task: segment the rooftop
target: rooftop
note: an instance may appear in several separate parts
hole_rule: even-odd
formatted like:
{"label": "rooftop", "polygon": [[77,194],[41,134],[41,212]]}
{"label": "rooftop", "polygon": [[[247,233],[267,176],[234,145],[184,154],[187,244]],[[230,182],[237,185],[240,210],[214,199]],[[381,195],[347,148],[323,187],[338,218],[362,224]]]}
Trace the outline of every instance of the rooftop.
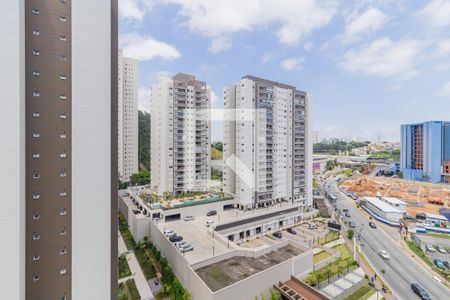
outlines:
{"label": "rooftop", "polygon": [[383,201],[378,198],[374,197],[364,197],[365,200],[370,203],[384,212],[391,212],[398,213],[402,213],[401,211],[393,207],[387,203]]}
{"label": "rooftop", "polygon": [[447,218],[444,216],[436,214],[428,213],[424,212],[426,213],[424,213],[427,218],[431,218],[436,219],[447,221]]}
{"label": "rooftop", "polygon": [[403,201],[397,198],[393,197],[383,197],[383,199],[392,204],[400,204],[405,205],[407,204]]}
{"label": "rooftop", "polygon": [[303,253],[303,251],[291,245],[287,245],[277,250],[258,257],[235,256],[219,262],[197,269],[196,272],[211,290],[214,292],[237,282],[262,271],[272,267],[291,258]]}

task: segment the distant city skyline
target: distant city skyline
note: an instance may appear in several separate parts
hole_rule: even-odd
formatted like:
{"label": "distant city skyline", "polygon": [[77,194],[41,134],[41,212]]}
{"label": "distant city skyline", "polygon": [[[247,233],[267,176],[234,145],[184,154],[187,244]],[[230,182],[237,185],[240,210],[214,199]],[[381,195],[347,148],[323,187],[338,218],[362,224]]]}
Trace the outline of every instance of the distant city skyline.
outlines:
{"label": "distant city skyline", "polygon": [[[245,75],[253,75],[302,87],[311,93],[313,100],[313,127],[324,137],[367,139],[377,141],[379,135],[383,140],[399,141],[400,124],[443,119],[450,110],[450,42],[449,27],[450,3],[440,0],[424,1],[297,1],[281,0],[276,2],[257,0],[248,2],[244,5],[238,1],[174,0],[122,0],[120,4],[120,44],[126,55],[140,60],[140,109],[150,111],[149,95],[150,85],[157,82],[161,75],[172,76],[180,72],[196,74],[212,86],[212,108],[223,108],[223,88]],[[222,139],[222,124],[214,121],[212,141]]]}

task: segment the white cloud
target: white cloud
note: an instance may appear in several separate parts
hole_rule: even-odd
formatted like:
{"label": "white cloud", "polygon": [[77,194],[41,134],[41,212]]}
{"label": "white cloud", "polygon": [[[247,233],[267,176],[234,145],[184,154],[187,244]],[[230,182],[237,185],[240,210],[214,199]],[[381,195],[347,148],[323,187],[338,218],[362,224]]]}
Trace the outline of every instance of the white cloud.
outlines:
{"label": "white cloud", "polygon": [[230,36],[234,33],[242,31],[251,31],[273,25],[278,26],[276,33],[280,42],[287,44],[295,44],[314,30],[326,26],[332,19],[336,11],[336,0],[280,0],[276,1],[268,0],[196,0],[165,0],[182,6],[178,13],[186,18],[185,25],[192,31],[212,39],[211,52],[218,52],[231,47]]}
{"label": "white cloud", "polygon": [[434,0],[419,11],[419,16],[427,17],[432,26],[437,27],[445,27],[450,25],[450,1],[446,0]]}
{"label": "white cloud", "polygon": [[282,68],[287,71],[292,71],[292,70],[300,68],[304,61],[304,58],[298,58],[293,57],[289,58],[282,60],[281,65]]}
{"label": "white cloud", "polygon": [[139,110],[145,111],[150,113],[151,111],[151,103],[150,99],[151,91],[150,85],[149,87],[140,87],[138,93],[139,97],[138,102],[138,106]]}
{"label": "white cloud", "polygon": [[262,56],[261,60],[263,63],[267,63],[267,62],[271,61],[277,57],[278,57],[278,54],[273,52],[267,51],[269,52],[265,52]]}
{"label": "white cloud", "polygon": [[119,17],[131,21],[135,21],[142,22],[145,15],[151,8],[154,0],[119,0],[118,3]]}
{"label": "white cloud", "polygon": [[[450,39],[446,39],[448,40],[442,40],[437,43],[436,48],[435,56],[438,57],[440,57],[445,56],[450,54]],[[450,16],[449,17],[450,19]]]}
{"label": "white cloud", "polygon": [[387,37],[383,37],[375,40],[368,44],[363,45],[357,49],[351,49],[345,53],[339,65],[342,69],[351,73],[363,73],[383,77],[393,77],[399,79],[405,79],[410,78],[420,73],[416,68],[416,64],[423,48],[424,44],[418,40],[404,39],[397,41],[393,41]]}
{"label": "white cloud", "polygon": [[387,20],[387,16],[381,10],[374,8],[370,8],[363,13],[358,15],[355,13],[353,13],[347,18],[345,32],[343,38],[343,43],[349,43],[354,41],[365,35],[369,34],[378,30],[381,29]]}
{"label": "white cloud", "polygon": [[169,60],[177,59],[181,56],[180,52],[174,47],[164,42],[158,41],[150,37],[146,37],[141,35],[137,33],[132,33],[130,34],[125,34],[120,36],[120,48],[122,48],[125,56],[137,59],[142,61],[145,60],[150,60],[154,58],[158,57]]}
{"label": "white cloud", "polygon": [[214,38],[213,39],[209,48],[207,49],[212,53],[217,53],[228,49],[231,48],[232,44],[232,40],[227,37],[221,36]]}
{"label": "white cloud", "polygon": [[435,96],[445,97],[450,98],[450,81],[441,86],[435,93]]}

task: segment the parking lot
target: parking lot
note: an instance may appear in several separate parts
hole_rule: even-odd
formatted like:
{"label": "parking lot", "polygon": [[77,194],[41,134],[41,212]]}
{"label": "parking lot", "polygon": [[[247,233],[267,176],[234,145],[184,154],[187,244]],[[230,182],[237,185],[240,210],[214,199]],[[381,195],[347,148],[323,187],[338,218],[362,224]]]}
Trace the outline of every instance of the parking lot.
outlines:
{"label": "parking lot", "polygon": [[[419,235],[420,238],[425,245],[432,244],[436,250],[434,251],[436,252],[431,252],[427,250],[425,252],[432,262],[435,258],[437,258],[443,260],[441,261],[446,261],[450,262],[450,239],[440,238],[427,235]],[[448,253],[440,253],[437,249],[438,246],[442,246],[446,249]]]}

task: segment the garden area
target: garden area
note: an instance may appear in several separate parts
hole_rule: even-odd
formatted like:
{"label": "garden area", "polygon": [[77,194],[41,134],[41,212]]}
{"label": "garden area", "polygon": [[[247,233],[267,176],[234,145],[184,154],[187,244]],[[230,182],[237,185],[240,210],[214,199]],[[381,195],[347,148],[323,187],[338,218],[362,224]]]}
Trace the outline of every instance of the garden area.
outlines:
{"label": "garden area", "polygon": [[118,300],[136,300],[140,299],[140,296],[134,281],[135,280],[131,279],[127,281],[119,284],[118,293]]}
{"label": "garden area", "polygon": [[127,260],[126,255],[123,255],[119,257],[119,279],[122,278],[129,276],[131,276],[131,271],[128,265],[128,261]]}
{"label": "garden area", "polygon": [[[133,250],[147,280],[149,280],[156,277],[162,284],[162,290],[155,296],[158,299],[186,300],[190,299],[190,293],[186,290],[184,288],[174,274],[172,269],[169,265],[167,260],[161,253],[154,244],[145,239],[137,244],[131,235],[124,217],[119,213],[119,229],[127,247],[129,250]],[[140,298],[132,298],[133,300]]]}
{"label": "garden area", "polygon": [[365,285],[361,287],[353,293],[345,298],[344,300],[365,300],[369,299],[372,295],[376,293],[376,290],[373,288],[367,285]]}
{"label": "garden area", "polygon": [[305,278],[304,282],[312,286],[316,286],[330,278],[336,275],[340,276],[348,273],[352,271],[358,267],[357,262],[350,257],[341,257],[324,267],[318,270],[312,272]]}
{"label": "garden area", "polygon": [[319,239],[319,244],[322,245],[329,243],[338,239],[339,239],[340,235],[340,233],[336,231],[330,231],[324,236],[320,238]]}
{"label": "garden area", "polygon": [[325,251],[322,251],[313,255],[313,263],[315,264],[324,260],[330,257],[332,255],[330,254],[329,253]]}

